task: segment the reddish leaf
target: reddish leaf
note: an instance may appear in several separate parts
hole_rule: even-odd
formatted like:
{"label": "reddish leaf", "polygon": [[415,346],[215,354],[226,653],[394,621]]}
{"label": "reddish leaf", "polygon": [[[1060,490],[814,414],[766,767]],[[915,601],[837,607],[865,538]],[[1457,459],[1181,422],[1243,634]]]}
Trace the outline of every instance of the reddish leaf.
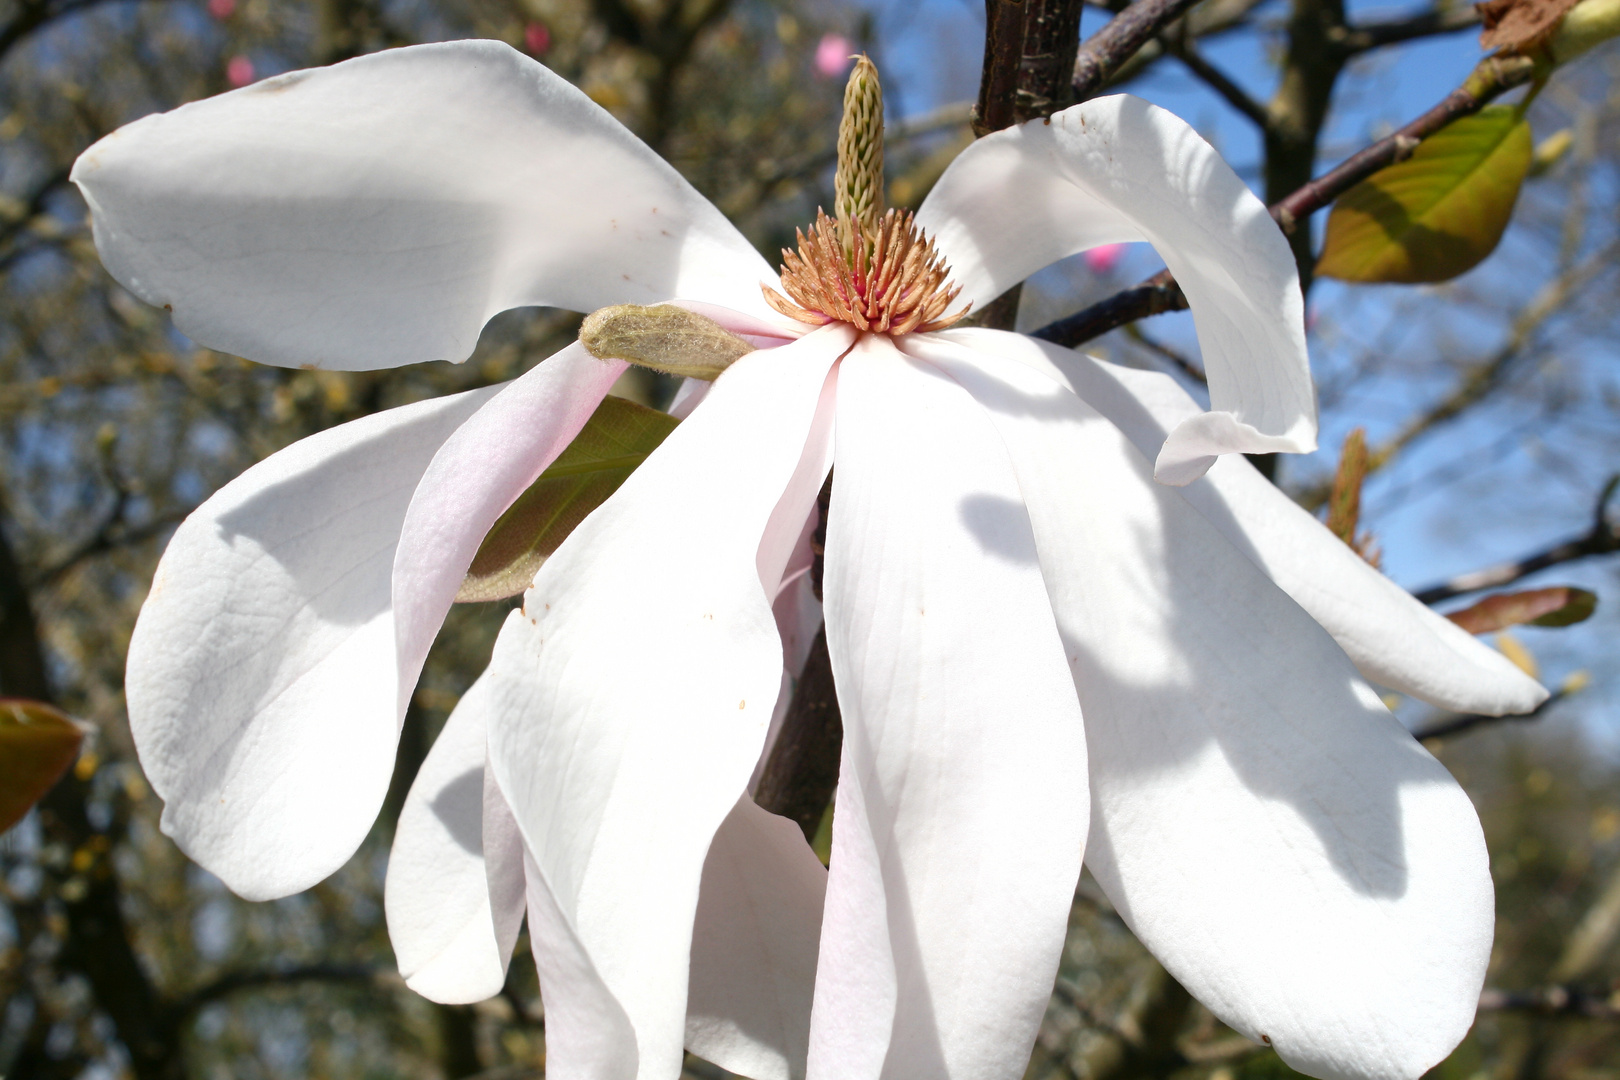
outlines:
{"label": "reddish leaf", "polygon": [[10,829],[49,790],[76,759],[83,736],[82,729],[64,714],[43,702],[12,698],[0,698],[0,832]]}
{"label": "reddish leaf", "polygon": [[1585,620],[1595,611],[1597,597],[1589,591],[1571,587],[1553,587],[1542,589],[1492,595],[1467,608],[1449,615],[1450,620],[1471,633],[1482,634],[1521,624],[1553,627],[1570,625]]}

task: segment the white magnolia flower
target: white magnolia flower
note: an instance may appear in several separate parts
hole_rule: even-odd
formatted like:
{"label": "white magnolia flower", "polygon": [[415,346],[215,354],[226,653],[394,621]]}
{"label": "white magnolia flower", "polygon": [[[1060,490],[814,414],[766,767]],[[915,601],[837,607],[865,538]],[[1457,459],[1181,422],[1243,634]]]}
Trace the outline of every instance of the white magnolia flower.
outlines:
{"label": "white magnolia flower", "polygon": [[[548,1071],[556,1078],[675,1078],[684,1046],[751,1077],[1019,1077],[1053,980],[1082,858],[1134,931],[1185,986],[1229,1023],[1318,1077],[1416,1077],[1467,1031],[1490,948],[1494,910],[1481,829],[1463,791],[1389,715],[1364,678],[1452,709],[1522,712],[1545,695],[1529,678],[1379,575],[1230,451],[1309,450],[1316,425],[1292,262],[1266,211],[1208,145],[1173,115],[1128,97],[1104,98],[978,141],[957,159],[918,214],[968,301],[980,306],[1043,265],[1097,244],[1151,240],[1191,299],[1214,405],[1205,413],[1172,383],[1006,332],[964,329],[896,336],[784,323],[760,297],[780,280],[722,216],[641,143],[569,85],[503,45],[478,41],[403,49],[280,78],[131,124],[88,150],[75,169],[107,268],[199,342],[271,363],[357,368],[466,357],[489,316],[517,304],[593,308],[683,298],[765,347],[734,363],[658,451],[548,560],[425,764],[401,820],[389,877],[390,932],[411,985],[445,1001],[494,993],[526,907],[546,1001]],[[571,346],[509,385],[391,410],[308,438],[247,471],[187,519],[166,551],[130,649],[130,721],[172,837],[245,897],[304,889],[342,864],[368,830],[387,788],[397,730],[425,653],[487,528],[573,437],[620,370]],[[783,681],[817,616],[802,587],[806,523],[831,465],[838,469],[826,538],[825,619],[845,729],[830,875],[791,826],[747,798]]]}

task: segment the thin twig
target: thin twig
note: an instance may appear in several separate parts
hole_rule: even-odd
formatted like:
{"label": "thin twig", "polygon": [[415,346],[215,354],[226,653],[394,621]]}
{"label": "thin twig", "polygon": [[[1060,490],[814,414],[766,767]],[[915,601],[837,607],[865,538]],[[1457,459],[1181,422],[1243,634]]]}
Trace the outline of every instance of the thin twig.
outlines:
{"label": "thin twig", "polygon": [[1457,596],[1509,584],[1548,567],[1592,556],[1610,554],[1620,550],[1620,525],[1610,522],[1607,511],[1608,505],[1620,483],[1620,474],[1609,477],[1596,502],[1593,524],[1587,532],[1516,560],[1460,575],[1442,583],[1414,592],[1414,596],[1423,603],[1432,605]]}
{"label": "thin twig", "polygon": [[1270,118],[1264,106],[1251,97],[1227,75],[1204,59],[1191,42],[1169,41],[1168,50],[1182,62],[1189,70],[1253,123],[1263,132],[1270,129]]}
{"label": "thin twig", "polygon": [[[1535,62],[1526,57],[1490,57],[1480,63],[1463,85],[1407,126],[1377,141],[1279,201],[1270,211],[1286,234],[1357,183],[1385,167],[1410,156],[1421,141],[1457,119],[1474,113],[1508,90],[1529,82],[1535,74]],[[1185,296],[1169,271],[1162,271],[1139,284],[1034,332],[1033,336],[1072,348],[1134,320],[1169,311],[1183,310],[1188,306]]]}
{"label": "thin twig", "polygon": [[1556,985],[1532,990],[1509,991],[1488,989],[1482,992],[1479,1003],[1480,1011],[1511,1011],[1535,1013],[1546,1016],[1577,1016],[1597,1019],[1620,1020],[1620,994]]}

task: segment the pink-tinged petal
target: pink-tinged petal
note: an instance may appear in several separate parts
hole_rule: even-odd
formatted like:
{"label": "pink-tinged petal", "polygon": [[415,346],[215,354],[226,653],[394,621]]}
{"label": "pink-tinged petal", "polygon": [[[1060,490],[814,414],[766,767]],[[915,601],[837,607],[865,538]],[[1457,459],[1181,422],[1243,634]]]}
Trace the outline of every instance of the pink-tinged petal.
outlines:
{"label": "pink-tinged petal", "polygon": [[[716,830],[742,795],[761,749],[780,684],[784,657],[770,606],[790,545],[773,566],[761,566],[760,553],[770,520],[793,521],[796,535],[821,485],[812,448],[831,425],[830,411],[819,408],[829,372],[854,335],[845,327],[828,327],[780,349],[746,355],[718,378],[706,401],[553,554],[498,639],[488,672],[497,701],[490,729],[491,763],[561,915],[633,1027],[643,1077],[675,1077],[682,1057],[691,937],[704,858]],[[563,1061],[551,1043],[547,1062]]]}
{"label": "pink-tinged petal", "polygon": [[1081,718],[1016,478],[994,429],[964,390],[936,370],[901,355],[885,337],[859,343],[840,367],[836,464],[827,540],[825,596],[828,639],[845,731],[808,1074],[815,1078],[931,1076],[976,1080],[1015,1080],[1022,1076],[1057,970],[1087,832],[1086,754]]}
{"label": "pink-tinged petal", "polygon": [[1030,511],[1040,559],[1085,716],[1093,802],[1087,863],[1128,924],[1182,984],[1236,1030],[1273,1046],[1294,1069],[1322,1078],[1416,1078],[1448,1054],[1471,1024],[1490,951],[1495,912],[1486,851],[1477,816],[1458,784],[1389,714],[1328,635],[1185,501],[1180,491],[1153,484],[1147,462],[1113,426],[1061,385],[1018,363],[935,342],[918,346],[974,393],[1002,433]]}
{"label": "pink-tinged petal", "polygon": [[[1417,600],[1361,558],[1239,456],[1224,457],[1203,479],[1183,489],[1186,498],[1227,540],[1243,552],[1329,632],[1368,679],[1443,708],[1496,715],[1529,711],[1547,697],[1547,691],[1504,657]],[[1026,337],[983,330],[950,331],[944,336],[971,348],[1017,360],[1060,380],[1118,427],[1142,455],[1151,457],[1169,430],[1200,413],[1197,403],[1169,376],[1114,365]]]}
{"label": "pink-tinged petal", "polygon": [[72,173],[91,208],[95,242],[110,273],[143,300],[173,309],[175,326],[205,345],[268,363],[354,369],[467,358],[491,315],[516,306],[548,305],[586,312],[613,303],[654,303],[679,295],[721,304],[776,322],[758,287],[776,276],[738,231],[676,171],[584,94],[537,62],[497,41],[459,41],[388,50],[327,68],[295,72],[131,123],[90,147]]}
{"label": "pink-tinged petal", "polygon": [[687,1049],[727,1070],[757,1080],[798,1080],[804,1078],[826,874],[795,823],[767,812],[744,795],[721,825],[706,856],[693,934],[686,1036]]}
{"label": "pink-tinged petal", "polygon": [[1291,250],[1265,208],[1207,142],[1173,113],[1121,94],[1085,102],[1050,117],[994,133],[968,147],[943,175],[918,213],[918,223],[936,238],[967,298],[981,305],[1048,264],[1096,245],[1144,240],[1153,244],[1189,299],[1210,384],[1211,410],[1174,427],[1156,455],[1159,482],[1181,485],[1197,478],[1219,455],[1238,452],[1308,452],[1316,446],[1316,406],[1306,347],[1301,294]]}
{"label": "pink-tinged petal", "polygon": [[480,1001],[500,993],[524,915],[523,851],[515,822],[493,782],[485,780],[488,684],[476,681],[454,709],[418,773],[402,809],[386,875],[385,904],[389,933],[402,976],[410,988],[434,1001],[456,1004]]}
{"label": "pink-tinged petal", "polygon": [[382,802],[392,773],[399,724],[389,574],[406,507],[428,463],[445,440],[499,388],[491,388],[381,412],[309,437],[255,465],[210,498],[180,525],[161,559],[131,641],[125,679],[131,728],[146,774],[165,803],[161,825],[186,853],[247,899],[272,899],[308,888],[341,866],[365,837]]}
{"label": "pink-tinged petal", "polygon": [[412,694],[425,659],[483,539],[495,522],[577,435],[627,364],[621,361],[599,361],[576,342],[543,361],[503,389],[442,445],[420,481],[404,520],[393,568],[393,596],[399,664],[398,698],[401,717]]}

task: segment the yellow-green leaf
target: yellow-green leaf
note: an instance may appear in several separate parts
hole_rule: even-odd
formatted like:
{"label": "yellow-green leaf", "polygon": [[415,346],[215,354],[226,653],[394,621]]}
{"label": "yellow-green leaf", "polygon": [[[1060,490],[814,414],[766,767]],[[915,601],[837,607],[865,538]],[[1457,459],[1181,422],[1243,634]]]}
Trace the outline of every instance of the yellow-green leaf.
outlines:
{"label": "yellow-green leaf", "polygon": [[1472,268],[1494,250],[1507,225],[1533,153],[1530,127],[1512,106],[1493,106],[1454,122],[1421,143],[1409,159],[1379,171],[1341,196],[1330,214],[1317,275],[1355,282],[1434,282],[1450,279]]}
{"label": "yellow-green leaf", "polygon": [[50,789],[76,759],[83,736],[81,728],[61,712],[42,702],[12,698],[0,700],[0,833],[9,829]]}
{"label": "yellow-green leaf", "polygon": [[606,397],[576,438],[500,518],[486,536],[458,592],[457,602],[491,601],[521,593],[528,587],[539,567],[585,517],[611,495],[679,423],[665,413],[619,398]]}

